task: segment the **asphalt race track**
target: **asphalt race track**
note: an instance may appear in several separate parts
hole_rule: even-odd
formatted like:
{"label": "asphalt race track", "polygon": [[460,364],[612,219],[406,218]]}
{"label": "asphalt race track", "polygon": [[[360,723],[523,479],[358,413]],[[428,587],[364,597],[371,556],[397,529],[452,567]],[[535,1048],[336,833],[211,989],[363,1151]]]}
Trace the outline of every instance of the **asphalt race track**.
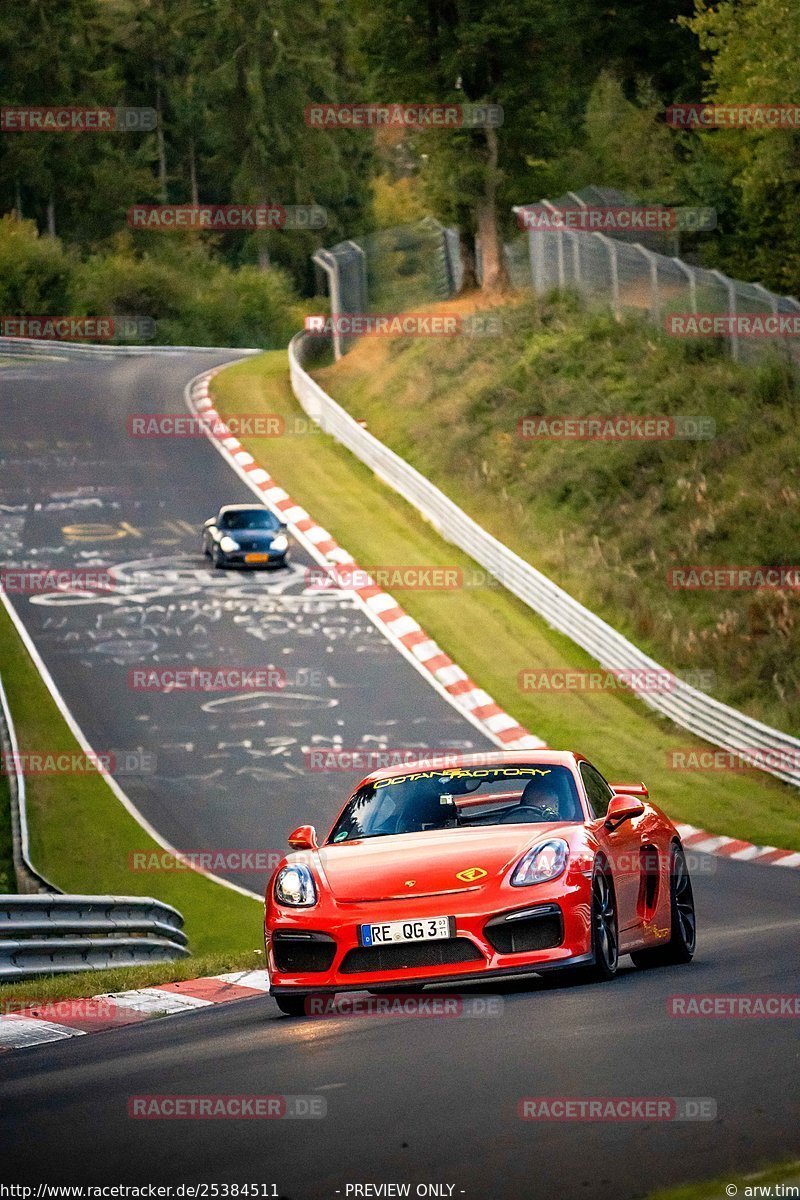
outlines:
{"label": "asphalt race track", "polygon": [[[296,545],[288,569],[251,572],[215,570],[200,552],[200,528],[222,503],[258,501],[206,438],[134,438],[128,434],[128,417],[151,412],[186,414],[182,390],[191,377],[233,355],[207,353],[137,357],[78,358],[66,352],[60,361],[34,361],[2,370],[3,426],[0,453],[0,553],[7,568],[58,567],[79,572],[113,564],[117,585],[91,594],[10,596],[94,751],[115,754],[117,780],[139,809],[170,844],[183,851],[254,850],[284,853],[287,832],[301,819],[325,825],[363,772],[309,771],[313,750],[398,748],[481,749],[491,745],[397,652],[350,596],[322,587],[321,569]],[[139,691],[130,672],[139,666],[272,668],[275,684],[262,691]],[[222,872],[239,884],[263,896],[264,874]],[[308,453],[309,437],[297,436],[298,454]]]}
{"label": "asphalt race track", "polygon": [[[352,1184],[443,1184],[440,1195],[482,1200],[585,1197],[620,1200],[686,1180],[720,1175],[796,1155],[800,1117],[797,1024],[790,1019],[680,1019],[668,1014],[668,998],[679,993],[796,993],[800,945],[800,871],[705,859],[695,874],[700,946],[693,965],[642,972],[626,966],[610,985],[568,984],[557,979],[474,990],[502,999],[498,1015],[444,1018],[379,1017],[296,1020],[281,1017],[267,996],[0,1057],[0,1178],[6,1183],[265,1183],[290,1200],[336,1200]],[[303,555],[296,550],[294,573],[243,578],[215,572],[199,556],[197,528],[219,502],[249,498],[242,484],[205,440],[133,441],[124,433],[127,413],[182,410],[182,386],[215,358],[207,354],[173,355],[23,363],[3,370],[0,532],[6,564],[125,563],[133,583],[122,604],[40,604],[19,596],[14,603],[94,748],[147,749],[156,754],[156,771],[119,780],[149,820],[177,846],[282,847],[287,829],[304,817],[324,824],[352,776],[308,773],[303,757],[316,736],[322,745],[480,746],[480,739],[344,597],[303,596]],[[131,692],[126,682],[131,663],[282,664],[305,700],[284,709],[270,693],[260,705],[207,706],[207,696]],[[325,1097],[328,1116],[317,1120],[135,1120],[127,1117],[129,1097],[155,1094],[297,1095]],[[715,1102],[716,1120],[633,1122],[522,1121],[516,1113],[522,1097],[694,1097]],[[262,880],[238,879],[256,892]]]}

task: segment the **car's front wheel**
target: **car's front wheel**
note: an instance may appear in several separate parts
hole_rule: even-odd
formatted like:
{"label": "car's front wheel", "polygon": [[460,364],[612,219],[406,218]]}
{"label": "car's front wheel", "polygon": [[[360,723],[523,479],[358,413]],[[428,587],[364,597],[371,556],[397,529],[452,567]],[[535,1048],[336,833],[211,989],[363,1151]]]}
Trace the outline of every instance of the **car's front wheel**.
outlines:
{"label": "car's front wheel", "polygon": [[592,881],[590,918],[591,928],[591,948],[593,961],[590,965],[570,968],[568,973],[572,982],[585,983],[608,981],[616,977],[619,960],[619,935],[615,893],[612,873],[602,858],[596,865]]}
{"label": "car's front wheel", "polygon": [[599,982],[612,980],[617,975],[619,956],[619,943],[618,922],[613,878],[607,865],[601,861],[597,864],[592,881],[591,904],[591,945],[594,962],[589,966],[574,969],[575,980],[581,982]]}
{"label": "car's front wheel", "polygon": [[225,558],[221,550],[217,547],[214,551],[213,558],[214,567],[217,569],[223,569],[225,566]]}
{"label": "car's front wheel", "polygon": [[306,1015],[306,994],[275,994],[273,997],[279,1009],[284,1015],[297,1017]]}
{"label": "car's front wheel", "polygon": [[696,946],[696,918],[691,880],[683,851],[679,845],[673,844],[670,855],[670,900],[671,920],[670,939],[665,945],[643,949],[632,953],[631,958],[635,965],[641,968],[665,965],[686,964],[692,960]]}

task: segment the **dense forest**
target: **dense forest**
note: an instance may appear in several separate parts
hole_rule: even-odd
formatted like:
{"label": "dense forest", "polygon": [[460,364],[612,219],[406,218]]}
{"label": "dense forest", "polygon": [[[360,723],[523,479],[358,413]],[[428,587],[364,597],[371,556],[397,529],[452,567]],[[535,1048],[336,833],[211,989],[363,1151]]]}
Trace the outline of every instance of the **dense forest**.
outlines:
{"label": "dense forest", "polygon": [[[131,311],[166,319],[180,310],[184,336],[225,336],[232,319],[262,321],[265,304],[279,342],[289,306],[315,291],[309,256],[318,246],[428,214],[459,228],[464,248],[481,236],[486,289],[504,286],[500,244],[513,230],[511,206],[595,184],[618,188],[641,200],[716,208],[719,227],[687,247],[697,260],[784,292],[800,292],[800,133],[797,128],[673,129],[664,110],[681,101],[790,104],[795,97],[800,36],[800,5],[779,0],[722,0],[712,8],[689,0],[574,0],[495,0],[489,5],[471,0],[317,0],[314,5],[262,0],[31,0],[6,7],[0,32],[1,106],[122,106],[155,110],[152,128],[106,131],[25,131],[4,126],[0,146],[0,289],[4,312]],[[128,212],[136,204],[255,204],[320,205],[328,216],[324,228],[170,233],[130,227]],[[316,127],[306,116],[309,105],[368,101],[503,106],[500,127]],[[214,308],[229,313],[214,330]]]}

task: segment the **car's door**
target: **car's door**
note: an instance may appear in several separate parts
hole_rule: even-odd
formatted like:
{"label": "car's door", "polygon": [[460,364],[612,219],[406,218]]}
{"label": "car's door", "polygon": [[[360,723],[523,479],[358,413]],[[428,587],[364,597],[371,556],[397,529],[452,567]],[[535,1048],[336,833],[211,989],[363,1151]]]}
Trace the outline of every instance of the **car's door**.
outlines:
{"label": "car's door", "polygon": [[625,820],[615,828],[609,829],[604,823],[609,803],[613,795],[612,789],[597,769],[585,761],[580,761],[579,768],[591,812],[595,818],[594,831],[611,867],[616,897],[619,929],[624,930],[638,924],[637,905],[641,876],[641,847],[642,835],[639,827],[642,817]]}

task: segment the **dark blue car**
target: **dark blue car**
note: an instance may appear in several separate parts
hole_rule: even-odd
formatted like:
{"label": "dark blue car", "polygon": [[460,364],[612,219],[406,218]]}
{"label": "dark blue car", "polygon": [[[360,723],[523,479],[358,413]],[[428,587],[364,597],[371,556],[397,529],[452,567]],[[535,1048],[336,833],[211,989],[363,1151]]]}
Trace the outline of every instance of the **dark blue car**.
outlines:
{"label": "dark blue car", "polygon": [[286,526],[267,508],[255,505],[234,504],[221,507],[217,515],[204,522],[202,538],[203,553],[212,559],[215,566],[220,569],[232,566],[251,568],[285,565],[289,544]]}

